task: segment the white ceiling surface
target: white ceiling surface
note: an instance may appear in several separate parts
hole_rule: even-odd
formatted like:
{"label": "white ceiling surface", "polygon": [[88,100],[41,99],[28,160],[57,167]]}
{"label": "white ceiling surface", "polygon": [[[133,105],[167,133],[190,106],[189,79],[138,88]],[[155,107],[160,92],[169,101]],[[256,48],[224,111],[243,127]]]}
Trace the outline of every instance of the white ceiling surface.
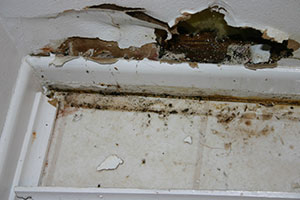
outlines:
{"label": "white ceiling surface", "polygon": [[[263,1],[251,0],[226,0],[222,1],[198,0],[151,0],[146,1],[138,0],[93,0],[89,1],[75,0],[28,0],[24,1],[14,0],[2,0],[0,3],[0,15],[4,20],[6,29],[17,45],[17,48],[25,55],[47,44],[53,40],[63,39],[71,36],[98,37],[102,39],[118,41],[121,47],[136,46],[140,46],[145,43],[153,41],[153,29],[148,27],[143,27],[136,25],[138,20],[129,21],[134,18],[128,17],[124,20],[119,20],[124,15],[117,12],[104,12],[92,11],[72,12],[56,15],[66,10],[80,10],[87,6],[110,3],[128,7],[139,7],[146,8],[148,14],[172,25],[175,18],[180,16],[183,11],[196,12],[202,10],[211,5],[217,4],[225,7],[228,12],[226,19],[231,25],[238,26],[251,26],[263,30],[268,29],[270,34],[275,35],[281,40],[288,37],[300,41],[300,28],[299,24],[300,14],[299,10],[300,6],[300,1],[296,0],[283,1],[281,0],[267,0]],[[120,28],[111,25],[113,20],[115,24],[120,22]],[[135,24],[134,27],[128,24]]]}

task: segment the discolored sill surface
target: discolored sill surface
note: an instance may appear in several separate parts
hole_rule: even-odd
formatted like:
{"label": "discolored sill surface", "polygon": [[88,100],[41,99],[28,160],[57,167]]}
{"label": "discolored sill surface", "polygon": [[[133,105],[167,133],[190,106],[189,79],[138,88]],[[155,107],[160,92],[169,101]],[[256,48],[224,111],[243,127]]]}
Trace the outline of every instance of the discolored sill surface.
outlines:
{"label": "discolored sill surface", "polygon": [[[257,97],[252,96],[248,97],[239,97],[220,95],[214,95],[192,96],[177,95],[163,94],[154,94],[148,93],[142,92],[144,93],[123,92],[119,92],[113,91],[115,92],[105,91],[84,90],[78,89],[61,89],[54,86],[50,86],[50,89],[47,96],[53,99],[54,105],[58,102],[55,96],[56,93],[71,95],[87,94],[120,96],[134,96],[149,97],[166,98],[183,99],[187,99],[201,101],[222,101],[231,102],[250,103],[259,104],[265,107],[272,107],[275,105],[291,105],[300,106],[300,100],[295,99],[286,97],[278,98],[280,97],[269,98],[265,98],[257,96]],[[92,104],[84,105],[73,104],[73,106],[77,107],[96,108],[96,105]]]}
{"label": "discolored sill surface", "polygon": [[[297,145],[299,134],[300,106],[281,105],[265,106],[253,103],[236,103],[224,101],[218,102],[193,99],[188,99],[136,96],[107,95],[84,93],[67,93],[56,93],[59,104],[53,135],[41,183],[42,186],[121,188],[157,189],[230,190],[257,191],[297,192],[299,182],[297,178],[299,173],[299,149]],[[123,164],[108,171],[97,171],[97,166],[110,156],[115,156]],[[77,173],[79,169],[83,173]]]}

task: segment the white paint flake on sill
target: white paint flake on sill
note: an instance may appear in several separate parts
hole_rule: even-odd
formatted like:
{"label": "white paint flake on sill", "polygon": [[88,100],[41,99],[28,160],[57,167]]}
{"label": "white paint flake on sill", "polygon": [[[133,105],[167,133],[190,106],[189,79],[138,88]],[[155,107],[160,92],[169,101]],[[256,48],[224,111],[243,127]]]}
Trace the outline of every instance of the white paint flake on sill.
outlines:
{"label": "white paint flake on sill", "polygon": [[118,168],[118,166],[124,163],[124,161],[116,155],[111,155],[109,156],[97,167],[97,171],[109,170],[113,170]]}
{"label": "white paint flake on sill", "polygon": [[184,143],[191,144],[192,144],[192,137],[191,136],[188,136],[184,139]]}

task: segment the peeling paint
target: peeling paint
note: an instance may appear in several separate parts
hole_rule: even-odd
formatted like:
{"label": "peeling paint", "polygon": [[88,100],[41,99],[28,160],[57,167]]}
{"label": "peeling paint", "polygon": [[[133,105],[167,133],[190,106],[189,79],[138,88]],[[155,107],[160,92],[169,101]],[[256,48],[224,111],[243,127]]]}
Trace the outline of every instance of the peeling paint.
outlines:
{"label": "peeling paint", "polygon": [[153,60],[158,60],[158,50],[155,44],[146,44],[139,48],[135,47],[131,47],[124,49],[119,48],[117,42],[111,41],[105,41],[100,39],[94,38],[85,38],[73,37],[69,38],[60,45],[56,51],[52,52],[59,56],[57,62],[55,58],[54,63],[60,64],[65,62],[66,60],[70,60],[77,57],[77,56],[81,56],[101,63],[113,63],[117,61],[117,58],[133,59],[140,60],[146,58]]}
{"label": "peeling paint", "polygon": [[57,67],[60,67],[64,65],[65,63],[77,58],[76,56],[55,56],[55,58],[50,64],[49,62],[49,66],[53,65]]}
{"label": "peeling paint", "polygon": [[268,26],[268,30],[267,28],[263,33],[263,38],[268,39],[272,40],[270,41],[275,41],[281,43],[286,40],[288,40],[288,34],[279,30],[269,27]]}
{"label": "peeling paint", "polygon": [[[118,42],[114,41],[107,41],[97,38],[71,37],[62,42],[60,46],[56,48],[47,46],[41,49],[43,51],[40,55],[52,53],[59,57],[51,63],[56,66],[61,66],[66,62],[78,56],[104,64],[107,63],[115,63],[119,58],[139,60],[147,58],[150,60],[158,60],[166,62],[192,62],[191,67],[196,67],[194,63],[243,64],[249,66],[260,68],[267,67],[271,64],[275,63],[282,58],[288,57],[292,55],[292,51],[300,47],[296,41],[290,40],[282,40],[281,43],[275,42],[273,37],[269,37],[268,32],[261,33],[261,31],[248,27],[233,27],[228,25],[224,18],[224,15],[221,8],[209,8],[197,13],[193,14],[184,13],[182,17],[178,18],[175,26],[169,28],[168,24],[145,13],[145,9],[139,8],[131,8],[123,7],[112,4],[100,4],[102,5],[88,7],[85,9],[108,10],[114,10],[118,12],[123,12],[132,17],[148,23],[157,25],[162,28],[152,28],[156,36],[156,43],[148,43],[138,47],[120,48]],[[261,49],[267,46],[268,50]],[[172,32],[172,37],[169,36]]]}
{"label": "peeling paint", "polygon": [[85,9],[105,9],[119,11],[128,11],[132,12],[137,11],[145,11],[145,9],[143,8],[136,8],[126,7],[120,6],[113,4],[102,4],[98,5],[95,5],[86,7]]}

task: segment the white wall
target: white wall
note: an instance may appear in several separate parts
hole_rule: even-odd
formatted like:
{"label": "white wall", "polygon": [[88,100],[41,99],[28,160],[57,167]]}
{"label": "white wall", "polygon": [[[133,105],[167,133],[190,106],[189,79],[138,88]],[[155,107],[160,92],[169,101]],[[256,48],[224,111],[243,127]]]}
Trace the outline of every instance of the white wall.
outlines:
{"label": "white wall", "polygon": [[1,21],[1,17],[0,20],[0,137],[1,135],[3,126],[8,108],[15,83],[19,67],[21,59],[21,57],[17,50],[16,46],[12,41],[2,24]]}

